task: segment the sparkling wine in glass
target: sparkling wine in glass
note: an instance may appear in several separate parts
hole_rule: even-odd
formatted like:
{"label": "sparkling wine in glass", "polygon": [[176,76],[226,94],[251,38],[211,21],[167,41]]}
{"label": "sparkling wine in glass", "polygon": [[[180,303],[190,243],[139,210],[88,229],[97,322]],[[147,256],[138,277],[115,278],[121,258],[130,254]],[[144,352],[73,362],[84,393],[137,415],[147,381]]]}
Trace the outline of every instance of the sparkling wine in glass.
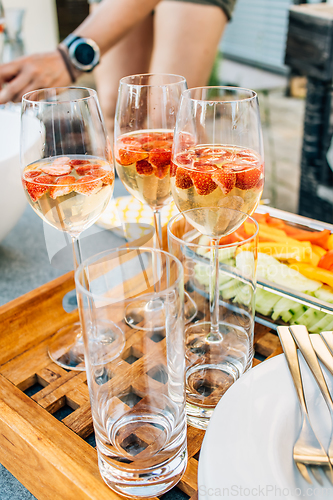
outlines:
{"label": "sparkling wine in glass", "polygon": [[[258,102],[256,93],[250,90],[233,87],[204,87],[185,91],[181,103],[174,142],[173,166],[171,174],[172,195],[177,206],[181,212],[196,208],[219,207],[228,208],[241,211],[246,214],[251,215],[259,204],[264,184],[264,170],[263,147]],[[216,210],[207,218],[198,211],[191,213],[196,213],[197,219],[191,221],[201,233],[216,239],[235,230],[244,220],[230,220],[222,218]]]}
{"label": "sparkling wine in glass", "polygon": [[[185,78],[179,75],[163,74],[140,74],[123,78],[120,82],[115,120],[115,162],[117,173],[128,191],[136,198],[150,207],[154,215],[155,234],[154,243],[155,248],[162,247],[162,241],[160,209],[172,201],[170,182],[171,156],[176,115],[182,92],[187,88]],[[128,324],[140,328],[141,319],[147,314],[147,308],[152,308],[154,316],[160,306],[157,301],[146,304],[142,300],[130,306],[125,317]],[[156,327],[163,327],[161,316],[161,324],[156,323]]]}
{"label": "sparkling wine in glass", "polygon": [[178,208],[188,219],[190,224],[202,234],[211,237],[211,250],[210,321],[198,322],[188,327],[193,334],[197,333],[201,340],[203,335],[207,342],[232,348],[233,343],[237,343],[237,333],[228,330],[219,315],[219,263],[218,246],[220,238],[234,232],[258,206],[264,185],[264,163],[262,135],[257,95],[254,91],[235,87],[204,87],[187,90],[183,93],[178,114],[175,131],[171,171],[170,175],[173,198]]}
{"label": "sparkling wine in glass", "polygon": [[126,188],[132,195],[143,203],[147,204],[154,212],[159,210],[164,206],[169,204],[171,200],[170,185],[170,167],[171,153],[173,141],[173,131],[152,130],[147,131],[127,134],[118,138],[116,145],[116,166],[118,174]]}
{"label": "sparkling wine in glass", "polygon": [[[80,234],[97,220],[109,202],[114,186],[114,170],[111,151],[97,97],[96,92],[86,88],[70,87],[38,90],[24,95],[22,101],[21,138],[21,173],[23,186],[28,200],[34,211],[47,223],[70,236],[73,244],[74,268],[82,261],[78,238]],[[80,323],[76,323],[59,331],[49,346],[49,353],[54,362],[65,368],[84,370],[83,346]],[[39,135],[40,139],[32,144],[31,133]]]}

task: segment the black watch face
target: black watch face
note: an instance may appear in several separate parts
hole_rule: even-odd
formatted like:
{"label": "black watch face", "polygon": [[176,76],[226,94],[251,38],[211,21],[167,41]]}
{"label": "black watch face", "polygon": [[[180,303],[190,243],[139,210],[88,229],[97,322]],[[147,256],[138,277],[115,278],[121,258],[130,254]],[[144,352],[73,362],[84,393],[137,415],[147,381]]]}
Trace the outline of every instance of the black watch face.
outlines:
{"label": "black watch face", "polygon": [[74,52],[74,56],[79,63],[85,66],[89,66],[93,61],[95,56],[95,52],[93,48],[88,44],[83,42],[83,43],[78,44]]}

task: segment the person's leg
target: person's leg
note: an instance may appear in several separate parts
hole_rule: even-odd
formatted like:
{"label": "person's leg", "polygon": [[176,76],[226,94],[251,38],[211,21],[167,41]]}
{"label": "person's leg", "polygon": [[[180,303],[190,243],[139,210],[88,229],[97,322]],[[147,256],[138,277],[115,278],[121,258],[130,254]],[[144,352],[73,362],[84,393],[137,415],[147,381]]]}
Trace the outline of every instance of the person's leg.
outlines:
{"label": "person's leg", "polygon": [[[100,64],[95,68],[94,73],[98,95],[111,142],[113,142],[114,117],[118,91],[119,81],[122,77],[134,74],[148,72],[151,57],[153,41],[153,15],[150,15],[130,32],[115,46],[104,55]],[[92,4],[90,9],[98,8],[98,4]]]}
{"label": "person's leg", "polygon": [[180,1],[165,0],[160,2],[155,10],[154,23],[154,47],[149,72],[155,72],[172,73],[181,75],[185,77],[189,87],[203,86],[207,84],[222,34],[228,20],[226,15],[220,7]]}

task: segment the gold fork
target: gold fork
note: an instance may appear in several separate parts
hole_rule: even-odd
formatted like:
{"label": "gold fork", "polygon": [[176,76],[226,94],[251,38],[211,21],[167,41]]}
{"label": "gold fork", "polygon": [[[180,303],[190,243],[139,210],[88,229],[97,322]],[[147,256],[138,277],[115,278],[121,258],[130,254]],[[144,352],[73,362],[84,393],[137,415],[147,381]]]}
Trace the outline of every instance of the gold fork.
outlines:
{"label": "gold fork", "polygon": [[332,354],[333,354],[333,331],[324,331],[326,332],[321,332],[320,336],[324,339],[325,342]]}
{"label": "gold fork", "polygon": [[296,465],[301,474],[308,483],[312,483],[309,470],[320,485],[324,484],[321,476],[321,471],[324,472],[331,484],[333,484],[333,473],[330,461],[326,452],[313,431],[309,418],[304,393],[295,341],[288,327],[281,326],[277,328],[281,344],[285,355],[295,388],[300,407],[301,413],[302,423],[299,435],[294,445],[293,452],[293,457]]}
{"label": "gold fork", "polygon": [[314,334],[310,335],[311,343],[317,355],[317,356],[330,372],[333,376],[333,356],[330,347],[331,345],[333,349],[333,331],[327,332],[321,332],[321,334]]}

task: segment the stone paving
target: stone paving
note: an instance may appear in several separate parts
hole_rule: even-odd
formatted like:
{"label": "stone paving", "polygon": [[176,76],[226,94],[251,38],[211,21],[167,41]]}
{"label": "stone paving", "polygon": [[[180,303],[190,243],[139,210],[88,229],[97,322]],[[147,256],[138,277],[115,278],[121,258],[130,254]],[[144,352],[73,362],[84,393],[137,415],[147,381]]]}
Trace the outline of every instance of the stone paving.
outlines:
{"label": "stone paving", "polygon": [[[263,115],[262,123],[264,140],[265,156],[266,179],[263,197],[270,200],[270,205],[291,212],[297,213],[298,209],[298,201],[301,153],[303,130],[304,100],[296,98],[286,97],[284,91],[270,91],[266,99],[264,106],[268,106],[270,119],[268,123]],[[259,93],[260,106],[264,105]]]}

